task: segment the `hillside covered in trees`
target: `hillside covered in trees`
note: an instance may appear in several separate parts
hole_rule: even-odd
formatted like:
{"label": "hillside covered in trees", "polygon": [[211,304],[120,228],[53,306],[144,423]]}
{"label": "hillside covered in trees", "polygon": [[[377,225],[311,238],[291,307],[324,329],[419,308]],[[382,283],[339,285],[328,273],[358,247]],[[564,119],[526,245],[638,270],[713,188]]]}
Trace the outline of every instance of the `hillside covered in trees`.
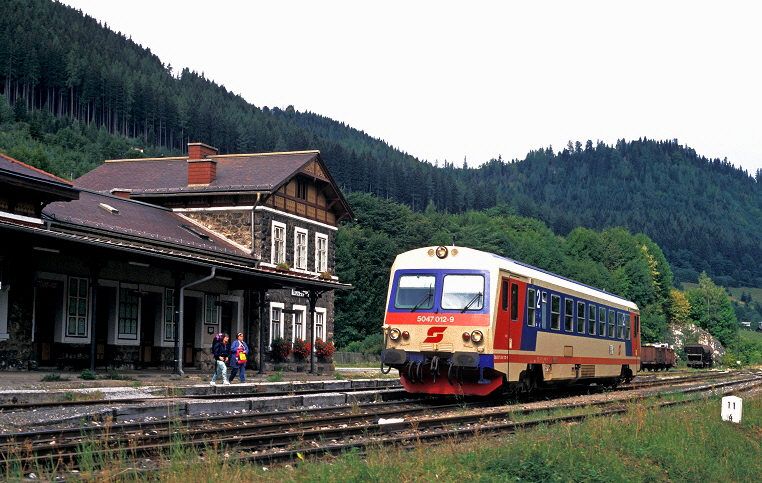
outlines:
{"label": "hillside covered in trees", "polygon": [[459,214],[501,207],[517,215],[541,220],[555,235],[568,236],[579,226],[600,232],[617,226],[631,233],[643,233],[660,246],[672,268],[676,282],[697,281],[702,270],[723,286],[762,286],[762,265],[755,263],[762,243],[762,173],[750,174],[722,160],[705,158],[674,140],[621,140],[612,146],[590,141],[571,143],[563,149],[539,148],[520,160],[491,159],[477,168],[448,161],[439,166],[417,159],[349,126],[311,112],[254,106],[217,83],[185,68],[178,72],[122,33],[114,33],[87,15],[51,0],[6,0],[0,14],[0,151],[69,179],[81,175],[106,159],[181,154],[188,142],[201,141],[218,147],[223,154],[308,149],[319,149],[337,181],[346,192],[365,192],[409,206],[413,212],[422,212],[430,206],[442,213]]}

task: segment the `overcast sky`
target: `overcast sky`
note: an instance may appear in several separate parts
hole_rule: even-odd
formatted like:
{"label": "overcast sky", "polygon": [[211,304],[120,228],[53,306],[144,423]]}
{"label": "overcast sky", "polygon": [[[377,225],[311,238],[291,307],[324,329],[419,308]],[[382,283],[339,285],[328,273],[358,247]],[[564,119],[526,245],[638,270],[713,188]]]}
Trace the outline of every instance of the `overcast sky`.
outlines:
{"label": "overcast sky", "polygon": [[504,160],[521,159],[531,150],[552,145],[557,153],[570,141],[615,143],[617,139],[675,139],[709,158],[724,158],[754,174],[762,165],[762,85],[760,59],[762,32],[754,2],[638,1],[439,1],[141,0],[62,0],[146,47],[177,72],[187,66],[260,107],[295,107],[343,122],[425,161],[477,165],[501,154]]}

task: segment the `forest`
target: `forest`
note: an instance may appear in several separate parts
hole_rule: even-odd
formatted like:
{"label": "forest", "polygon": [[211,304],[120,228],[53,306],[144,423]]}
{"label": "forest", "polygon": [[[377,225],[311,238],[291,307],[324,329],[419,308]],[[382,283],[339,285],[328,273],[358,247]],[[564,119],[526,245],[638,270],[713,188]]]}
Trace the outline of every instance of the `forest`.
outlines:
{"label": "forest", "polygon": [[[392,254],[415,246],[454,242],[500,253],[631,297],[649,309],[649,337],[656,338],[670,317],[669,289],[684,282],[711,282],[726,287],[762,287],[762,265],[755,263],[762,243],[762,172],[752,175],[721,159],[707,159],[676,140],[619,140],[614,146],[592,141],[571,141],[560,149],[540,146],[520,160],[490,159],[477,166],[449,161],[433,164],[391,147],[380,139],[315,113],[253,105],[202,74],[166,65],[148,49],[77,10],[50,0],[6,0],[0,12],[0,152],[68,179],[74,179],[108,159],[182,154],[188,142],[203,142],[219,148],[220,154],[319,149],[333,176],[350,197],[358,219],[341,228],[337,250],[341,280],[374,290],[366,300],[353,300],[361,290],[339,298],[340,344],[359,340],[371,332],[351,325],[358,310],[378,314],[385,278],[358,264],[370,263],[374,270],[390,266]],[[615,262],[589,246],[618,246],[629,255]],[[752,300],[736,304],[745,321],[762,319]],[[656,262],[661,268],[656,288],[647,289],[646,267]],[[387,217],[383,210],[398,211],[399,218]],[[375,248],[354,254],[357,245]]]}

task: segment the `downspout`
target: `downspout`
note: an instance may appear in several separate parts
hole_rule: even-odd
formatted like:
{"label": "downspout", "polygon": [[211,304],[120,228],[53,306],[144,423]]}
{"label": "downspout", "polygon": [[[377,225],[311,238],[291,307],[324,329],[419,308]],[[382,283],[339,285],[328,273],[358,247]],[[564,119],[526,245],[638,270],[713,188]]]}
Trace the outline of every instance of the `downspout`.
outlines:
{"label": "downspout", "polygon": [[216,271],[216,266],[212,266],[210,275],[201,279],[189,283],[181,287],[179,291],[179,313],[177,322],[178,326],[175,339],[177,362],[176,374],[180,375],[184,375],[182,368],[182,352],[183,344],[184,322],[184,290],[189,287],[199,284],[214,278]]}
{"label": "downspout", "polygon": [[[256,200],[252,208],[251,213],[251,237],[252,235],[250,255],[251,253],[252,257],[255,253],[255,242],[256,242],[254,234],[255,220],[255,215],[256,209],[259,205],[262,194],[258,192],[256,194]],[[260,258],[255,260],[255,268],[259,268],[261,260],[261,253]]]}

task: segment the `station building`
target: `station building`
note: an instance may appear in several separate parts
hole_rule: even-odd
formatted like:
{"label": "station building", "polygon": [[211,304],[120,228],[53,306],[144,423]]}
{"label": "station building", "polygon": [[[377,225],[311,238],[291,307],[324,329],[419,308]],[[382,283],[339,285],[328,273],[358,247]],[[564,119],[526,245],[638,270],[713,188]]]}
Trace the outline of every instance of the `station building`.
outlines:
{"label": "station building", "polygon": [[[213,364],[210,351],[215,333],[243,333],[251,349],[249,367],[266,369],[273,363],[268,354],[273,339],[332,340],[334,290],[352,288],[335,277],[335,237],[339,223],[354,216],[317,151],[234,155],[218,155],[216,149],[201,143],[190,143],[188,157],[111,160],[71,183],[0,154],[0,369],[19,370],[51,366],[66,367],[165,368],[209,368]],[[301,364],[305,370],[326,369],[314,360]]]}

